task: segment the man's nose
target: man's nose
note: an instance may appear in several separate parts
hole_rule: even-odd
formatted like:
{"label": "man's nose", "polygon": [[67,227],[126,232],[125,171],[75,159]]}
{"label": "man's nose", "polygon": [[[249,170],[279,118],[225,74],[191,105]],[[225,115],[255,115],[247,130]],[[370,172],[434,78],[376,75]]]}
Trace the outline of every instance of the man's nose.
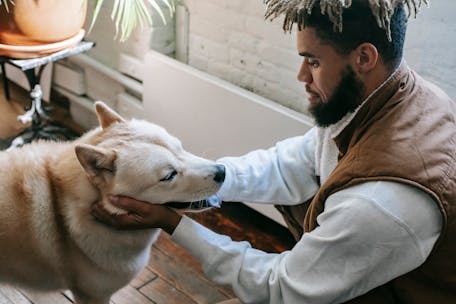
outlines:
{"label": "man's nose", "polygon": [[309,68],[304,59],[299,70],[297,77],[298,81],[308,84],[312,83],[312,76],[310,72]]}

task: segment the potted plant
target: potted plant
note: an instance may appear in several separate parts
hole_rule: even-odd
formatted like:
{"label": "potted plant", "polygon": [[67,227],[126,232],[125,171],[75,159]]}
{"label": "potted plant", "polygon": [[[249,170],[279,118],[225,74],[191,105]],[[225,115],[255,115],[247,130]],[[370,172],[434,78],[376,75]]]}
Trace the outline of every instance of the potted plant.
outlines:
{"label": "potted plant", "polygon": [[[78,34],[83,26],[86,16],[88,0],[73,0],[69,1],[55,0],[0,0],[0,44],[28,46],[52,43],[65,40]],[[120,41],[125,41],[137,25],[145,25],[153,22],[147,5],[152,6],[165,21],[160,4],[168,6],[173,13],[175,0],[115,0],[108,3],[112,6],[112,17]],[[94,26],[102,5],[106,4],[104,0],[94,0],[92,19],[90,29]]]}

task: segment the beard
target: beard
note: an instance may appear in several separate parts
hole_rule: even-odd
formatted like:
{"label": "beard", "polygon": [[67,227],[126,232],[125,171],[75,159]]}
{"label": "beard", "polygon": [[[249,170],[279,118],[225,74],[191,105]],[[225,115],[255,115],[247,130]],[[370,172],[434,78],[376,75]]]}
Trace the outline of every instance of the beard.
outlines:
{"label": "beard", "polygon": [[362,94],[363,96],[364,85],[360,79],[356,75],[351,67],[348,66],[343,70],[341,79],[334,92],[325,104],[323,101],[315,105],[311,105],[308,109],[314,118],[317,125],[321,127],[327,127],[340,121],[346,114],[351,113],[363,102]]}

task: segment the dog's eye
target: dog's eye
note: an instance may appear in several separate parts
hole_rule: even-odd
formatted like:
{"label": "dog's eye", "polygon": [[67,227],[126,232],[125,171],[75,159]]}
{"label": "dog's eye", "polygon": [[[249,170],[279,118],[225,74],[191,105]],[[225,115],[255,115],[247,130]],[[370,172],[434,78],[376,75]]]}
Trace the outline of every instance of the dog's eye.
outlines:
{"label": "dog's eye", "polygon": [[172,171],[166,176],[160,180],[162,182],[169,181],[173,180],[176,175],[177,175],[177,171],[175,170]]}

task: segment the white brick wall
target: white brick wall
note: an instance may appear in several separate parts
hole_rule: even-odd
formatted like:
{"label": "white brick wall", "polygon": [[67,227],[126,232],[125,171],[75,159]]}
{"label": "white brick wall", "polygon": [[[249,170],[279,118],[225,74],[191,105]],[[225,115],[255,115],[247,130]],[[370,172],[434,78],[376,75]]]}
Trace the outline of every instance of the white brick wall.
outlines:
{"label": "white brick wall", "polygon": [[296,75],[301,59],[297,54],[295,33],[285,34],[281,28],[281,20],[270,22],[264,20],[264,5],[261,0],[184,0],[185,4],[188,8],[190,13],[189,46],[189,65],[219,77],[277,102],[298,111],[305,112],[307,107],[304,97],[304,88],[296,80]]}
{"label": "white brick wall", "polygon": [[[307,106],[303,86],[295,79],[301,60],[296,51],[296,33],[286,34],[281,28],[283,18],[279,18],[273,22],[265,21],[263,17],[265,6],[261,0],[183,0],[190,13],[189,65],[219,77],[305,114]],[[410,21],[405,53],[408,63],[425,77],[441,86],[451,97],[456,98],[456,52],[451,51],[456,45],[456,19],[452,18],[450,12],[456,11],[456,1],[451,0],[434,1],[429,9],[423,9],[416,20]]]}

